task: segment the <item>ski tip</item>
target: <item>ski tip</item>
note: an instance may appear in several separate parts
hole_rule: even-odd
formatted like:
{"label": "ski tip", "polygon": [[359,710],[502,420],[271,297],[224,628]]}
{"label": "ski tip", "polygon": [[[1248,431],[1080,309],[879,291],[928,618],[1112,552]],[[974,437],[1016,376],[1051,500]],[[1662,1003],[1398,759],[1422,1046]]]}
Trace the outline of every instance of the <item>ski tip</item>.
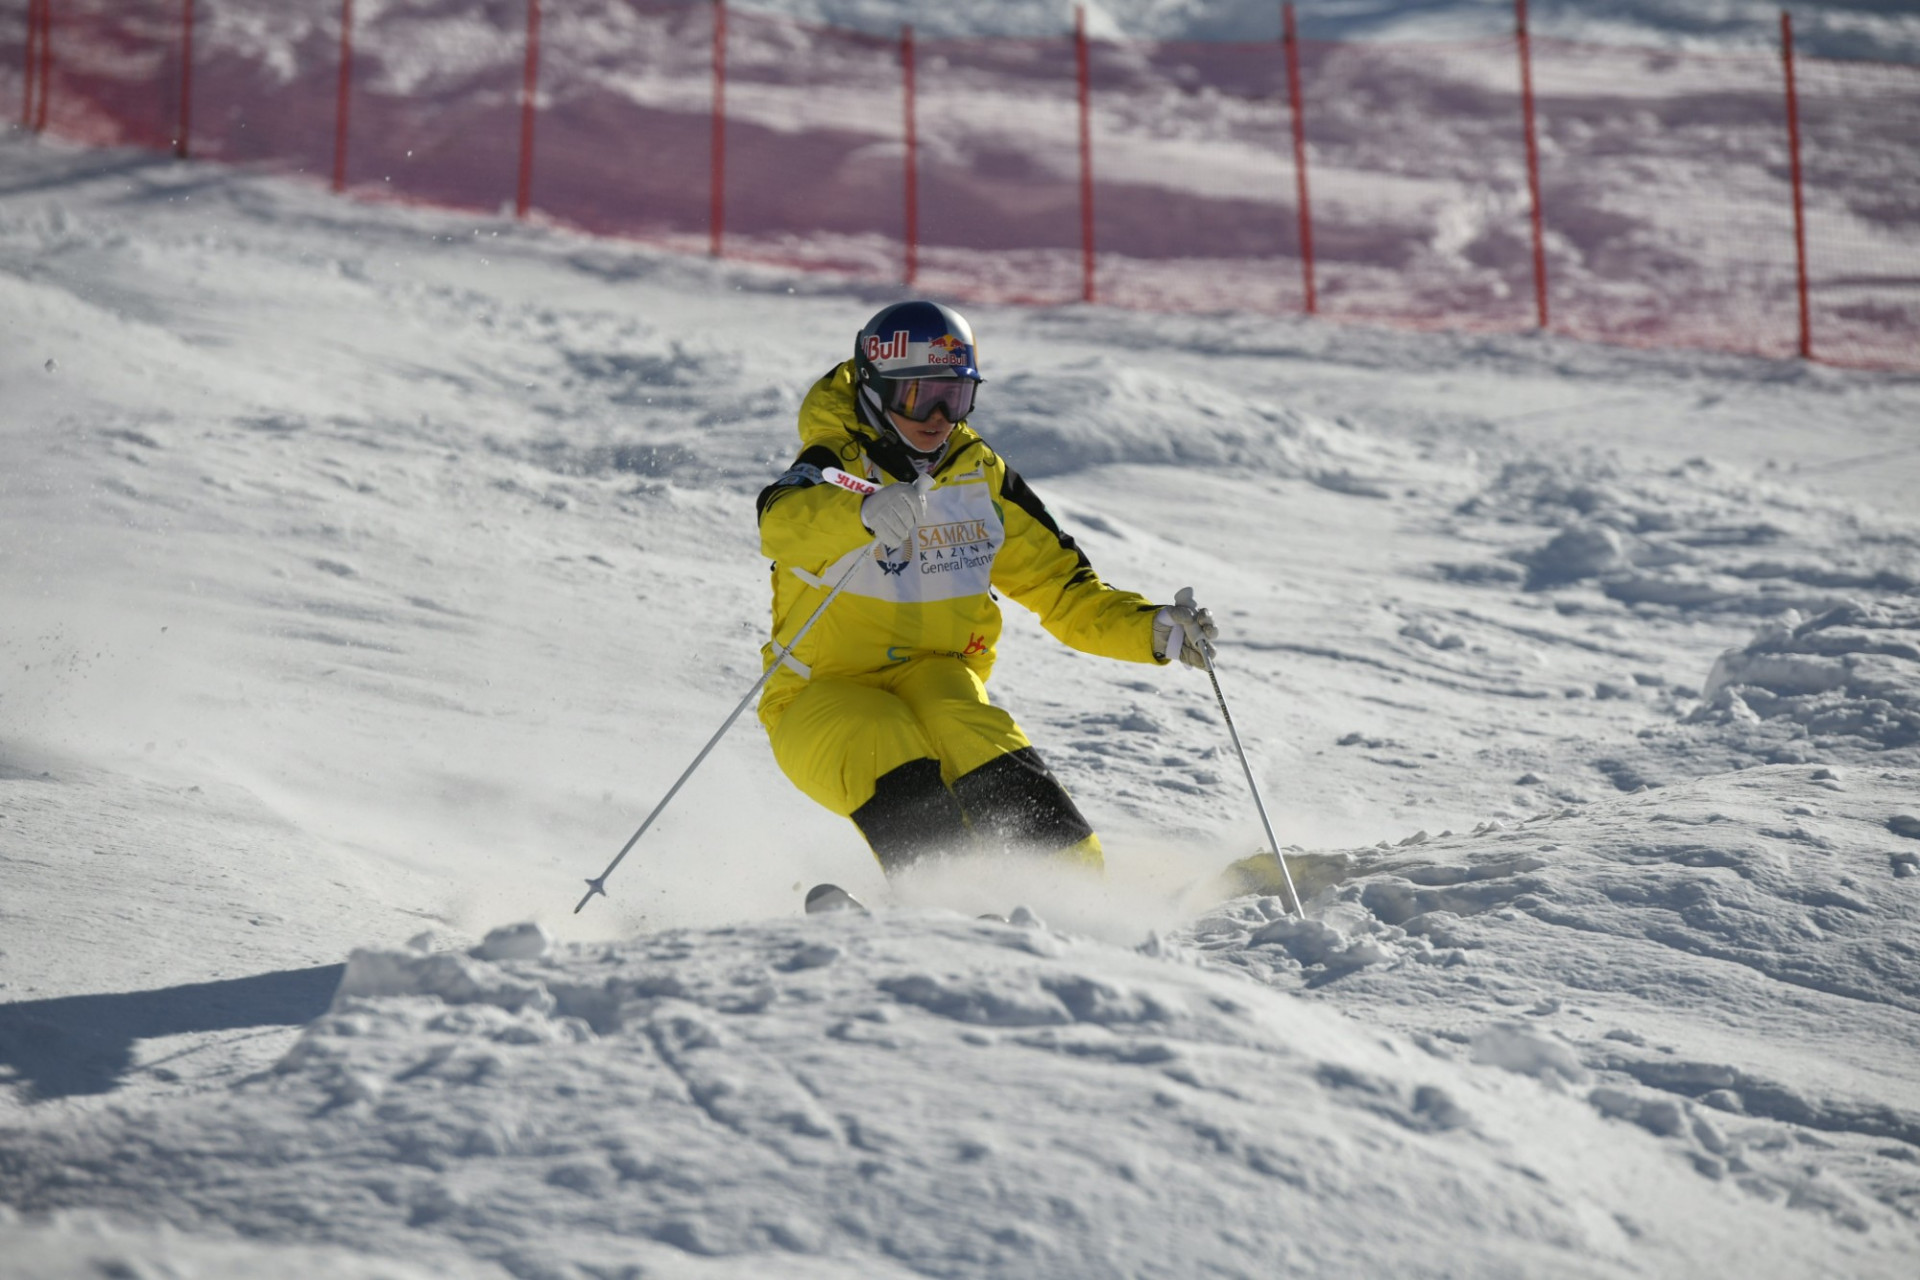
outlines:
{"label": "ski tip", "polygon": [[864,904],[839,886],[828,883],[823,883],[815,886],[807,892],[805,899],[805,910],[808,915],[842,911],[852,911],[864,914],[870,914]]}

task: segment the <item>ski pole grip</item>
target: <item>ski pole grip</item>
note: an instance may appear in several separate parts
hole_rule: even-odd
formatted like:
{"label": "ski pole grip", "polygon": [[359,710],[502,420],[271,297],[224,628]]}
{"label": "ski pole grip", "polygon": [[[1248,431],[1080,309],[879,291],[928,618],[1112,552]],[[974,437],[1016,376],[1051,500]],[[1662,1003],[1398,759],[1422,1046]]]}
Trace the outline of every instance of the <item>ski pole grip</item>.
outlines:
{"label": "ski pole grip", "polygon": [[[1177,624],[1184,635],[1187,643],[1202,654],[1206,663],[1206,669],[1211,673],[1214,654],[1214,645],[1197,624],[1191,627],[1182,621]],[[1183,587],[1177,591],[1175,599],[1176,607],[1185,610],[1188,619],[1198,614],[1193,588]]]}

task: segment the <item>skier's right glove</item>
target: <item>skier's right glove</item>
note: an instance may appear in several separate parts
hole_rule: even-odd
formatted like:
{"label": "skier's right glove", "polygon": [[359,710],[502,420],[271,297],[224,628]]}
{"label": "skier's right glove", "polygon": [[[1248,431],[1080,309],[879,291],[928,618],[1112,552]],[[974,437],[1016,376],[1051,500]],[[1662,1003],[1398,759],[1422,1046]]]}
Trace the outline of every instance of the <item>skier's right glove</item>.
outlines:
{"label": "skier's right glove", "polygon": [[1153,647],[1156,658],[1167,660],[1174,656],[1174,636],[1178,633],[1178,658],[1187,665],[1202,669],[1208,668],[1218,630],[1208,609],[1196,607],[1191,588],[1183,588],[1176,596],[1176,604],[1163,607],[1156,613],[1153,622]]}
{"label": "skier's right glove", "polygon": [[924,486],[898,482],[884,485],[863,500],[860,513],[862,524],[888,546],[907,547],[911,545],[915,530],[926,514],[926,499]]}

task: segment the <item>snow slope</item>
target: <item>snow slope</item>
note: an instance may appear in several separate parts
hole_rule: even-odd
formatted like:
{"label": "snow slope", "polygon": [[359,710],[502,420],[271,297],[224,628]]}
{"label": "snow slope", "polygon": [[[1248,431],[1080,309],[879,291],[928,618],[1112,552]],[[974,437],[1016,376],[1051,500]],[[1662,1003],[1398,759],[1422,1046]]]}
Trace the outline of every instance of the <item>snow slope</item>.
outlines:
{"label": "snow slope", "polygon": [[[584,914],[571,905],[756,677],[766,608],[750,500],[791,453],[797,395],[889,293],[462,216],[350,204],[284,179],[6,138],[0,158],[0,1212],[0,1274],[596,1275],[1911,1274],[1920,1255],[1915,894],[1920,894],[1920,448],[1915,380],[1745,359],[1221,317],[970,307],[989,369],[978,426],[1024,470],[1108,580],[1163,597],[1190,583],[1222,619],[1221,679],[1310,909],[1304,922],[1219,874],[1263,841],[1208,684],[1197,672],[1117,666],[1064,651],[1014,610],[995,684],[1105,836],[1110,868],[1097,884],[1027,866],[949,868],[888,888],[846,824],[816,811],[778,776],[756,726],[738,725]],[[874,917],[801,918],[798,889],[828,878],[885,905]]]}
{"label": "snow slope", "polygon": [[[903,21],[931,34],[1054,35],[1071,28],[1075,7],[1085,7],[1090,34],[1173,39],[1270,39],[1280,34],[1279,5],[1262,0],[1063,0],[1035,5],[1031,0],[994,0],[947,8],[904,5],[897,0],[780,0],[740,7],[781,12],[834,25],[891,34]],[[1781,6],[1768,0],[1531,0],[1528,20],[1540,36],[1701,50],[1777,49]],[[1511,32],[1514,21],[1513,0],[1463,0],[1410,4],[1403,0],[1295,0],[1299,29],[1306,40],[1385,39],[1473,39]],[[1906,5],[1878,0],[1822,0],[1791,5],[1799,49],[1808,56],[1920,60],[1920,17]]]}

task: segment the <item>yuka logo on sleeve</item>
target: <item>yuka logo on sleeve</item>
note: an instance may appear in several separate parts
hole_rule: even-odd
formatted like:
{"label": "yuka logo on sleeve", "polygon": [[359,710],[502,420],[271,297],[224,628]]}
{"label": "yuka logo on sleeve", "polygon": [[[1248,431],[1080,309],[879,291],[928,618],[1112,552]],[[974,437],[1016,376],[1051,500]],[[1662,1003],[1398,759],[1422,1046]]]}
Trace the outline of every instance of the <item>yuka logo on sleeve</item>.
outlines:
{"label": "yuka logo on sleeve", "polygon": [[908,356],[911,343],[909,331],[897,329],[890,339],[882,339],[876,334],[869,334],[865,340],[864,352],[868,360],[876,363],[903,360]]}

